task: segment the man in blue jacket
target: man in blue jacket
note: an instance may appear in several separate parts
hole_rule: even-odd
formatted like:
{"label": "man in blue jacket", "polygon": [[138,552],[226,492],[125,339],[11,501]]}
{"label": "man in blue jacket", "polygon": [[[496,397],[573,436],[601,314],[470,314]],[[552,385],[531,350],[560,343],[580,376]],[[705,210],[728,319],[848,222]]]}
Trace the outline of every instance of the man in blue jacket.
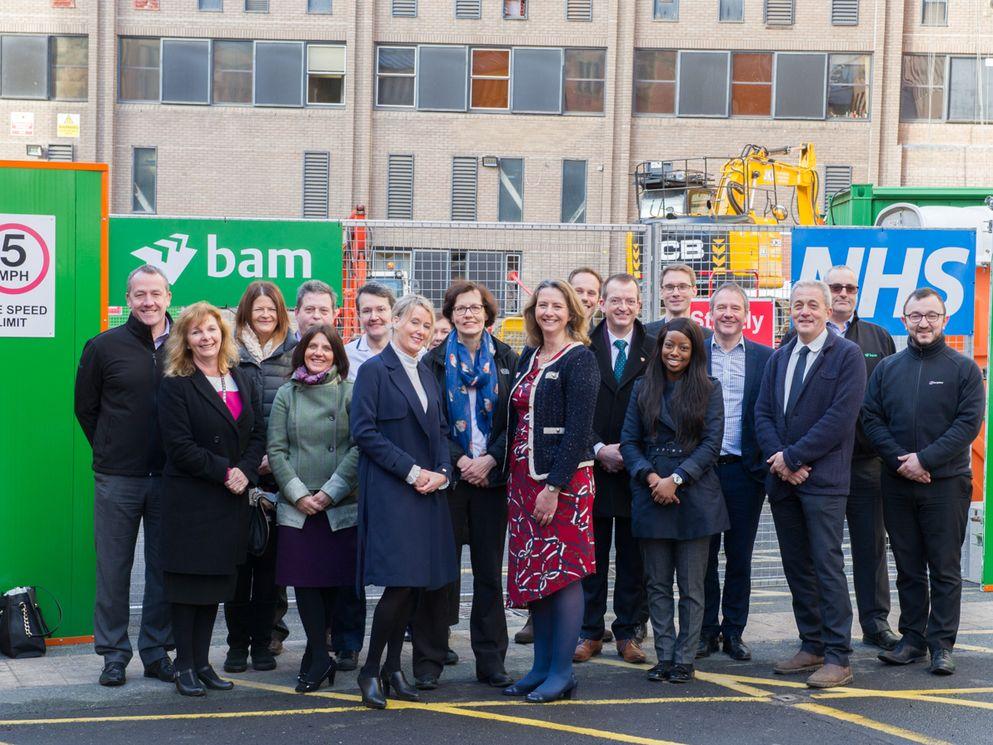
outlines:
{"label": "man in blue jacket", "polygon": [[841,549],[856,425],[866,384],[865,364],[859,346],[827,330],[826,325],[831,306],[830,290],[823,282],[806,280],[795,283],[790,297],[791,315],[798,337],[772,354],[765,372],[755,411],[756,436],[771,469],[766,481],[786,576],[793,596],[793,609],[802,644],[800,650],[790,659],[776,664],[775,673],[786,674],[814,671],[806,681],[810,687],[825,688],[850,684],[853,678],[850,665],[852,612]]}

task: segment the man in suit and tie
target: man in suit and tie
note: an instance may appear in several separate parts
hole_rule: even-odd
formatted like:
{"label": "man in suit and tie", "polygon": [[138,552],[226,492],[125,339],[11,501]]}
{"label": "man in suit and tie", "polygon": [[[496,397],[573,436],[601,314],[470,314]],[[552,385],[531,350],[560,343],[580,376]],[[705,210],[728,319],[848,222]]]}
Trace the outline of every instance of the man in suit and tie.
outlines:
{"label": "man in suit and tie", "polygon": [[595,458],[594,471],[596,486],[593,521],[597,572],[583,579],[585,609],[580,638],[574,654],[574,662],[584,662],[601,652],[604,640],[611,542],[615,547],[614,621],[611,629],[619,655],[627,662],[640,665],[646,658],[639,645],[644,633],[639,630],[647,622],[648,613],[643,564],[639,546],[631,531],[631,496],[629,476],[620,453],[620,434],[634,383],[643,373],[654,350],[656,339],[647,334],[638,318],[641,310],[640,289],[636,278],[629,274],[615,274],[604,282],[600,304],[605,319],[591,333],[591,348],[598,362],[601,381],[594,412],[593,437]]}
{"label": "man in suit and tie", "polygon": [[794,283],[790,299],[791,315],[798,337],[772,354],[765,372],[755,411],[756,436],[771,469],[766,481],[786,576],[793,596],[793,609],[802,644],[793,658],[777,663],[773,671],[781,675],[812,671],[806,682],[810,687],[825,688],[850,684],[853,678],[850,665],[852,612],[841,549],[856,425],[866,385],[866,371],[860,347],[826,329],[831,306],[830,289],[821,281],[804,280]]}
{"label": "man in suit and tie", "polygon": [[[660,334],[662,326],[670,320],[681,317],[689,318],[691,314],[691,304],[697,293],[697,279],[695,270],[686,263],[673,263],[665,266],[662,270],[660,279],[662,283],[662,300],[665,312],[663,318],[646,325],[646,331],[651,335],[656,337]],[[709,335],[709,331],[704,329],[705,338]]]}
{"label": "man in suit and tie", "polygon": [[[725,427],[717,471],[730,519],[730,529],[723,533],[725,564],[723,598],[718,573],[718,557],[722,540],[721,533],[712,537],[705,586],[705,606],[703,627],[697,657],[705,657],[718,649],[722,637],[724,652],[737,661],[751,660],[751,651],[742,639],[749,612],[752,554],[765,495],[765,479],[768,469],[755,435],[754,410],[766,364],[773,352],[772,348],[744,339],[743,331],[749,311],[749,302],[743,287],[728,281],[710,297],[710,315],[714,333],[706,347],[710,374],[720,380],[724,402]],[[718,619],[723,610],[723,622]]]}

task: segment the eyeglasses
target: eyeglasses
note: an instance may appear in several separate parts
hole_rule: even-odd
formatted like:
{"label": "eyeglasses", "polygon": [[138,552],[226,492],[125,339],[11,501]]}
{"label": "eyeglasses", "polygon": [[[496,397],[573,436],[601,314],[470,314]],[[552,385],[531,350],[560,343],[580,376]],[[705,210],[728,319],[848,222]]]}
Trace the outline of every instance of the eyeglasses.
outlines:
{"label": "eyeglasses", "polygon": [[848,284],[834,283],[828,285],[832,293],[840,294],[843,290],[850,294],[854,294],[859,290],[858,285]]}
{"label": "eyeglasses", "polygon": [[665,284],[662,289],[666,292],[671,292],[675,291],[684,292],[688,292],[692,287],[691,285],[684,283],[679,284]]}
{"label": "eyeglasses", "polygon": [[473,315],[479,315],[484,310],[484,306],[481,304],[474,304],[470,305],[461,305],[453,307],[453,314],[456,315],[463,316],[471,313]]}
{"label": "eyeglasses", "polygon": [[932,311],[924,314],[916,312],[905,316],[906,320],[913,325],[919,325],[921,321],[926,319],[929,324],[933,324],[945,316],[945,314]]}

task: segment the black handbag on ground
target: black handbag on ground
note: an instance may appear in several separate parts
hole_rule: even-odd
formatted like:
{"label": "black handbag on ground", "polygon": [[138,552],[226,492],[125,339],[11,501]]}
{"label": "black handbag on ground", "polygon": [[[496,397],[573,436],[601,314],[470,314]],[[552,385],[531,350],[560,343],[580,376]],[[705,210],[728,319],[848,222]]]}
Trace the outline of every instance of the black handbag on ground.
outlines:
{"label": "black handbag on ground", "polygon": [[46,651],[45,638],[51,635],[62,624],[62,609],[56,597],[52,596],[59,613],[59,621],[54,629],[50,629],[45,622],[36,598],[36,591],[34,587],[16,587],[4,593],[0,606],[0,652],[11,658],[31,658],[43,656]]}
{"label": "black handbag on ground", "polygon": [[253,489],[249,496],[250,511],[248,542],[248,552],[252,555],[258,557],[264,554],[269,541],[270,531],[269,516],[262,504],[263,498],[261,490]]}

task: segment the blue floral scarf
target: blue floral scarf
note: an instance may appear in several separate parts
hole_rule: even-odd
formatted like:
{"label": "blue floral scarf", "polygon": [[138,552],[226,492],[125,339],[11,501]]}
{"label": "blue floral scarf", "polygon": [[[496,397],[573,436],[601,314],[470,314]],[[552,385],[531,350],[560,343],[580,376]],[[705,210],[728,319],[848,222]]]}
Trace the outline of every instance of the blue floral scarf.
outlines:
{"label": "blue floral scarf", "polygon": [[458,339],[457,332],[453,330],[446,343],[445,368],[449,419],[452,423],[451,435],[467,455],[471,457],[471,425],[469,389],[474,388],[476,392],[476,426],[488,441],[493,424],[493,416],[498,400],[498,377],[495,360],[495,344],[490,334],[484,330],[479,349],[474,363],[469,351]]}

